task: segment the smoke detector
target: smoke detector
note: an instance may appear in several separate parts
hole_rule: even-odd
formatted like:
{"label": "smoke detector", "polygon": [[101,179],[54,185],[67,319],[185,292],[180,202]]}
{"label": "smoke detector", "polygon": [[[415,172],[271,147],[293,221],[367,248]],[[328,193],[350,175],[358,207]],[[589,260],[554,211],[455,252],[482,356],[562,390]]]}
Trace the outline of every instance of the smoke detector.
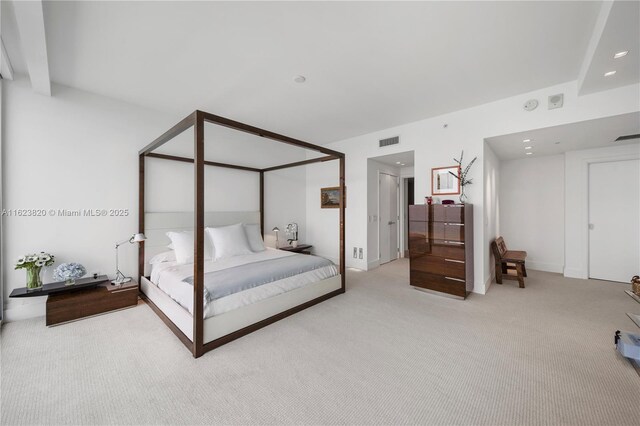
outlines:
{"label": "smoke detector", "polygon": [[526,102],[525,103],[523,107],[525,111],[530,111],[528,112],[535,110],[538,106],[539,103],[537,99],[531,99]]}

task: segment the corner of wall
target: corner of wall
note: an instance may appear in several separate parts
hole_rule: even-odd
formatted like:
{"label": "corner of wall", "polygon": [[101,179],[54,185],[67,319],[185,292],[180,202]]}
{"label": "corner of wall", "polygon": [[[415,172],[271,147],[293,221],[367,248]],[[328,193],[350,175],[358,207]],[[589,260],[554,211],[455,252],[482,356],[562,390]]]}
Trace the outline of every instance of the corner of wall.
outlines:
{"label": "corner of wall", "polygon": [[46,310],[46,299],[43,298],[43,300],[34,302],[5,307],[3,322],[9,322],[41,317],[45,316]]}

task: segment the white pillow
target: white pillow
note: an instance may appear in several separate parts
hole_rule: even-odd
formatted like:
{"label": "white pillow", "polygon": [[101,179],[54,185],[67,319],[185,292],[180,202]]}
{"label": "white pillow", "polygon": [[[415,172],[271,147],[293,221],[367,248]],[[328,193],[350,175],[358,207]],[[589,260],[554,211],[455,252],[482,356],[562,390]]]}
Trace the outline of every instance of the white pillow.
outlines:
{"label": "white pillow", "polygon": [[206,228],[206,231],[210,237],[215,250],[215,260],[240,255],[252,253],[242,223],[233,225],[215,228]]}
{"label": "white pillow", "polygon": [[177,263],[182,264],[193,263],[194,259],[194,242],[193,233],[185,232],[167,232],[166,235],[170,238],[174,251]]}
{"label": "white pillow", "polygon": [[265,248],[261,233],[260,226],[257,224],[244,224],[243,226],[245,231],[250,248],[254,252],[260,252],[265,250]]}
{"label": "white pillow", "polygon": [[167,251],[158,254],[151,258],[151,259],[148,264],[157,264],[165,262],[171,262],[176,261],[176,256],[174,251]]}
{"label": "white pillow", "polygon": [[[176,260],[179,264],[194,263],[194,231],[183,231],[181,232],[167,232],[166,235],[170,238],[172,247],[175,253]],[[213,257],[213,250],[208,238],[206,238],[206,232],[205,234],[205,242],[204,247],[205,251],[204,256],[204,260],[211,260]]]}

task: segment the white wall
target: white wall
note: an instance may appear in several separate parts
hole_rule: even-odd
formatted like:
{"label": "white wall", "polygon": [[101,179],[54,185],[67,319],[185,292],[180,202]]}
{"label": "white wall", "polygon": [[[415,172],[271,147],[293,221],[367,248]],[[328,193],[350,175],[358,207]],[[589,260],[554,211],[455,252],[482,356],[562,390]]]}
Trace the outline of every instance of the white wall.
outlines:
{"label": "white wall", "polygon": [[[485,143],[483,149],[483,182],[484,206],[483,204],[484,216],[483,223],[485,230],[483,237],[483,243],[484,247],[490,247],[491,242],[501,234],[501,201],[500,192],[501,178],[500,161],[489,145]],[[485,293],[491,284],[495,271],[493,253],[489,250],[484,250],[483,257],[483,261],[486,268],[484,279]]]}
{"label": "white wall", "polygon": [[[569,152],[565,153],[565,263],[564,276],[585,279],[589,277],[588,265],[589,260],[588,243],[588,180],[590,163],[636,159],[640,158],[640,143],[635,144]],[[619,202],[624,203],[624,199]]]}
{"label": "white wall", "polygon": [[[577,97],[577,85],[574,81],[472,108],[392,128],[329,144],[328,147],[346,153],[346,174],[347,196],[346,225],[347,247],[368,247],[367,203],[364,199],[367,189],[367,158],[413,150],[415,154],[415,196],[418,201],[430,193],[430,168],[451,165],[463,148],[466,158],[480,157],[470,173],[476,183],[469,188],[470,203],[474,203],[474,224],[475,292],[485,293],[485,281],[490,275],[490,264],[485,253],[490,248],[483,243],[489,231],[485,226],[483,204],[483,161],[484,138],[636,111],[640,110],[640,85],[634,85],[584,96]],[[555,93],[565,93],[564,108],[547,111],[544,107],[544,101],[534,112],[525,112],[522,107],[525,101],[532,98],[542,100]],[[331,235],[319,235],[313,241],[318,252],[322,252],[333,244],[337,244]],[[347,266],[366,269],[368,260],[373,260],[372,253],[367,253],[367,259],[359,260],[347,256]],[[398,145],[378,148],[378,140],[398,134],[401,140]],[[307,223],[322,220],[325,212],[307,211]],[[317,169],[307,169],[310,180],[322,179],[322,171]],[[307,196],[307,206],[317,202],[316,197]]]}
{"label": "white wall", "polygon": [[[339,160],[334,160],[305,166],[307,178],[306,203],[306,222],[309,224],[304,242],[313,245],[313,253],[330,259],[335,263],[338,263],[340,250],[339,243],[340,239],[339,226],[339,209],[320,208],[320,188],[339,186]],[[352,193],[353,189],[347,185],[346,192],[348,198],[346,209],[351,208],[349,203],[357,204],[366,203],[366,193]],[[346,262],[348,266],[352,257],[352,246],[347,243],[345,248],[346,252]],[[346,241],[353,240],[349,221],[345,220]],[[366,171],[362,178],[366,183]],[[364,211],[366,217],[366,207]]]}
{"label": "white wall", "polygon": [[[11,266],[19,256],[32,252],[47,251],[56,255],[56,264],[72,261],[81,262],[90,273],[97,272],[113,276],[115,267],[114,245],[137,231],[138,199],[138,151],[181,119],[100,96],[63,86],[54,85],[52,98],[33,93],[27,78],[4,82],[3,137],[5,152],[5,209],[129,209],[129,215],[122,217],[14,217],[5,217],[5,249],[2,253],[2,264]],[[146,211],[193,211],[193,165],[149,158],[146,163]],[[267,233],[276,225],[283,229],[291,220],[300,223],[302,239],[306,231],[306,200],[305,167],[266,173],[265,229]],[[205,202],[207,210],[259,210],[259,174],[235,170],[205,167]],[[45,298],[7,299],[12,289],[25,286],[25,271],[6,267],[4,274],[6,285],[4,291],[6,320],[12,320],[43,315]],[[120,247],[120,269],[127,275],[135,276],[137,272],[137,248],[131,244]],[[277,151],[273,163],[285,163],[300,158],[300,151],[290,154]],[[43,280],[50,283],[54,266],[43,271]],[[189,143],[194,138],[186,133],[182,138]],[[238,152],[240,161],[247,152]]]}
{"label": "white wall", "polygon": [[564,246],[565,218],[564,213],[565,187],[564,154],[559,155],[503,161],[500,170],[500,211],[499,220],[501,233],[510,249],[527,251],[527,268],[532,269],[560,273],[564,270]]}
{"label": "white wall", "polygon": [[[129,209],[129,215],[117,217],[62,217],[49,215],[42,217],[5,217],[5,249],[2,254],[2,262],[12,266],[18,257],[27,253],[47,251],[55,255],[57,263],[73,261],[82,263],[90,273],[96,272],[113,274],[115,268],[114,245],[137,231],[137,212],[138,150],[167,129],[177,120],[155,112],[54,84],[52,98],[33,93],[27,78],[4,82],[5,107],[3,111],[3,126],[5,149],[5,209]],[[25,286],[25,271],[5,268],[5,316],[9,320],[44,314],[45,298],[7,299],[12,289]],[[127,245],[121,248],[120,269],[126,274],[136,274],[137,247]],[[43,281],[52,281],[52,267],[43,271]]]}
{"label": "white wall", "polygon": [[271,247],[275,247],[275,234],[271,230],[276,226],[280,229],[279,238],[281,246],[286,245],[286,240],[291,237],[285,233],[286,224],[294,222],[298,224],[298,240],[302,243],[308,243],[307,235],[309,231],[306,220],[306,196],[307,192],[306,167],[295,167],[297,168],[283,169],[265,173],[265,227],[265,243]]}

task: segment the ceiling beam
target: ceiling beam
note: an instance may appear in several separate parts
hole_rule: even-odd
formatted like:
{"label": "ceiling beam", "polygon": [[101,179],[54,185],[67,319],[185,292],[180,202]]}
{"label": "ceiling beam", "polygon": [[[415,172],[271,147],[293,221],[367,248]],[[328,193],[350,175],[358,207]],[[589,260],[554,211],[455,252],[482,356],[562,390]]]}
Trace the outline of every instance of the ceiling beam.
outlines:
{"label": "ceiling beam", "polygon": [[28,69],[33,90],[39,93],[49,96],[51,95],[51,85],[49,72],[44,19],[42,0],[36,1],[17,1],[13,3],[17,26],[20,37],[23,53]]}
{"label": "ceiling beam", "polygon": [[13,80],[13,69],[7,53],[3,42],[0,36],[0,74],[3,79]]}
{"label": "ceiling beam", "polygon": [[588,45],[578,77],[578,93],[581,93],[588,72],[591,67],[599,43],[602,37],[613,6],[613,1],[603,1]]}

